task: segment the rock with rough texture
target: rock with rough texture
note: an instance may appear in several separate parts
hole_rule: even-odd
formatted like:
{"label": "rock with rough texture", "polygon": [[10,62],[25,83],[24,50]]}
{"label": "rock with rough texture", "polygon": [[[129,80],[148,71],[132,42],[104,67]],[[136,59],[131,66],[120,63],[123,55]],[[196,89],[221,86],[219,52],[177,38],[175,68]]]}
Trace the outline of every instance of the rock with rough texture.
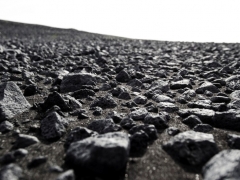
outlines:
{"label": "rock with rough texture", "polygon": [[203,94],[206,90],[212,92],[213,93],[217,93],[221,91],[214,85],[210,82],[206,82],[208,81],[204,82],[201,86],[196,89],[196,93],[201,94]]}
{"label": "rock with rough texture", "polygon": [[11,122],[7,121],[2,121],[4,122],[0,123],[0,132],[5,133],[9,131],[13,130],[14,126]]}
{"label": "rock with rough texture", "polygon": [[150,89],[150,91],[154,91],[158,89],[162,91],[163,92],[167,92],[169,89],[169,82],[168,81],[156,80],[158,81],[154,81],[150,87],[149,91]]}
{"label": "rock with rough texture", "polygon": [[207,133],[213,130],[213,127],[211,125],[207,124],[200,124],[196,125],[193,129],[194,131],[199,132]]}
{"label": "rock with rough texture", "polygon": [[130,141],[130,156],[133,157],[137,157],[142,156],[145,152],[147,148],[150,138],[149,137],[144,131],[141,130],[136,132],[132,135],[131,134]]}
{"label": "rock with rough texture", "polygon": [[98,135],[98,133],[87,128],[83,127],[79,127],[81,126],[74,128],[68,135],[66,139],[66,143],[65,141],[64,147],[67,148],[69,147],[71,143],[82,140],[89,137]]}
{"label": "rock with rough texture", "polygon": [[144,96],[140,95],[136,97],[136,99],[135,97],[133,101],[137,104],[146,104],[147,102],[147,98]]}
{"label": "rock with rough texture", "polygon": [[167,122],[166,121],[164,117],[160,115],[158,115],[148,114],[144,119],[143,123],[144,122],[146,124],[151,124],[155,126],[156,128],[156,129],[160,130],[164,130],[164,129],[168,128]]}
{"label": "rock with rough texture", "polygon": [[0,170],[0,179],[3,180],[19,180],[22,176],[22,172],[23,172],[21,168],[18,165],[14,164],[8,164],[10,165],[3,166]]}
{"label": "rock with rough texture", "polygon": [[74,171],[72,170],[68,170],[64,172],[59,175],[56,180],[75,180],[75,178]]}
{"label": "rock with rough texture", "polygon": [[82,73],[71,73],[64,76],[62,82],[61,81],[60,91],[63,93],[69,92],[73,92],[81,89],[82,85],[95,85],[95,84],[99,78],[97,75],[89,73],[84,72]]}
{"label": "rock with rough texture", "polygon": [[173,82],[170,83],[170,88],[173,89],[184,89],[186,87],[191,87],[191,85],[190,80],[186,79],[184,79],[179,81]]}
{"label": "rock with rough texture", "polygon": [[191,115],[181,121],[183,122],[183,123],[187,125],[191,128],[192,128],[197,125],[202,123],[200,119],[199,120],[198,116],[194,115]]}
{"label": "rock with rough texture", "polygon": [[178,128],[174,127],[169,127],[167,130],[168,135],[173,136],[174,136],[180,133],[180,130]]}
{"label": "rock with rough texture", "polygon": [[131,128],[129,131],[130,134],[133,134],[140,131],[144,131],[148,136],[150,141],[156,140],[158,138],[157,131],[157,130],[154,125],[143,124],[141,125],[137,125]]}
{"label": "rock with rough texture", "polygon": [[53,139],[60,138],[65,132],[66,131],[65,127],[68,124],[65,119],[60,116],[57,112],[52,112],[45,118],[41,121],[41,127],[40,125],[41,131],[41,135],[46,139]]}
{"label": "rock with rough texture", "polygon": [[94,175],[102,176],[106,177],[107,176],[116,176],[117,174],[121,174],[125,170],[128,159],[130,147],[130,141],[127,134],[120,132],[115,132],[111,133],[108,133],[92,137],[87,138],[81,141],[75,142],[71,144],[67,151],[65,160],[66,164],[77,171],[83,172],[87,172]]}
{"label": "rock with rough texture", "polygon": [[230,110],[222,112],[216,112],[214,117],[213,120],[213,124],[215,127],[227,129],[233,130],[240,131],[240,112],[239,110],[231,109]]}
{"label": "rock with rough texture", "polygon": [[115,124],[113,120],[111,119],[105,119],[101,120],[95,120],[90,123],[87,127],[88,129],[98,132],[100,134],[102,134],[112,132],[120,131],[121,129],[121,127],[119,125]]}
{"label": "rock with rough texture", "polygon": [[123,71],[120,71],[116,77],[116,80],[119,82],[124,82],[122,83],[127,82],[131,80],[131,77],[126,70],[121,70]]}
{"label": "rock with rough texture", "polygon": [[136,123],[133,119],[129,117],[126,117],[122,119],[120,123],[121,127],[123,127],[125,129],[131,129],[134,125],[135,127]]}
{"label": "rock with rough texture", "polygon": [[108,94],[102,97],[97,98],[91,103],[90,107],[94,107],[98,106],[102,108],[113,108],[117,106],[117,102],[115,101],[111,95]]}
{"label": "rock with rough texture", "polygon": [[153,96],[152,99],[154,101],[159,103],[162,102],[167,102],[174,103],[175,101],[171,98],[165,95],[161,95],[157,94]]}
{"label": "rock with rough texture", "polygon": [[218,149],[214,140],[213,136],[210,134],[203,133],[191,131],[185,131],[187,132],[180,133],[175,136],[172,138],[167,142],[163,144],[163,149],[175,159],[181,163],[192,166],[201,166],[205,164],[208,160],[216,154],[218,153]]}
{"label": "rock with rough texture", "polygon": [[240,90],[240,75],[235,75],[231,76],[225,79],[226,83],[226,87],[232,90]]}
{"label": "rock with rough texture", "polygon": [[203,168],[202,172],[204,180],[239,180],[240,174],[240,150],[223,150],[212,158],[207,163]]}
{"label": "rock with rough texture", "polygon": [[171,113],[172,113],[179,110],[179,107],[174,104],[175,103],[165,102],[161,102],[157,104],[157,107],[161,108],[161,110]]}
{"label": "rock with rough texture", "polygon": [[8,82],[4,83],[1,83],[0,86],[0,121],[2,121],[6,119],[9,119],[13,117],[18,114],[20,114],[29,109],[31,106],[25,98],[22,93],[19,87],[13,82]]}
{"label": "rock with rough texture", "polygon": [[230,94],[230,97],[235,100],[240,100],[240,90],[236,90]]}
{"label": "rock with rough texture", "polygon": [[34,157],[28,164],[28,165],[29,170],[30,168],[34,168],[40,166],[42,164],[46,163],[47,161],[47,157],[43,156],[37,156],[39,157]]}
{"label": "rock with rough texture", "polygon": [[232,134],[228,134],[227,137],[228,146],[233,149],[240,149],[240,135]]}
{"label": "rock with rough texture", "polygon": [[140,108],[136,110],[131,112],[129,115],[133,120],[143,120],[146,116],[148,113],[148,111],[144,108]]}
{"label": "rock with rough texture", "polygon": [[211,124],[212,122],[213,117],[215,116],[215,112],[213,110],[205,109],[194,108],[192,109],[180,109],[178,112],[179,116],[183,117],[183,118],[187,117],[191,115],[195,115],[198,116],[201,121],[207,123]]}
{"label": "rock with rough texture", "polygon": [[37,137],[36,137],[29,135],[23,134],[19,134],[13,147],[15,149],[28,147],[29,146],[40,142]]}
{"label": "rock with rough texture", "polygon": [[[55,105],[59,106],[60,107],[62,111],[69,111],[75,109],[80,108],[82,107],[81,103],[77,101],[72,97],[68,96],[63,97],[62,95],[57,92],[54,92],[50,94],[49,95],[46,100],[45,100],[43,104],[41,104],[42,109],[45,110],[49,109]],[[75,108],[74,107],[75,104]]]}

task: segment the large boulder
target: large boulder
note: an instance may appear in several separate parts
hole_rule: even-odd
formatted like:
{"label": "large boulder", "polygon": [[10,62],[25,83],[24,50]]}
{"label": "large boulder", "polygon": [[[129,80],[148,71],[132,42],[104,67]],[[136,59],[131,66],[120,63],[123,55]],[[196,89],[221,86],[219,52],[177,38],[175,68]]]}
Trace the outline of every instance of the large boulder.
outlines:
{"label": "large boulder", "polygon": [[163,149],[169,154],[177,161],[181,163],[186,165],[200,167],[205,164],[208,160],[216,154],[218,153],[218,149],[214,140],[214,139],[213,135],[199,132],[189,131],[185,131],[187,132],[180,133],[175,136],[172,138],[167,142],[163,144]]}
{"label": "large boulder", "polygon": [[240,174],[240,150],[223,150],[212,158],[207,163],[203,168],[203,174],[204,180],[239,180]]}
{"label": "large boulder", "polygon": [[22,93],[19,87],[13,82],[8,82],[4,83],[1,83],[0,86],[0,121],[2,121],[6,119],[9,119],[13,117],[18,114],[20,114],[29,109],[31,106],[25,98]]}
{"label": "large boulder", "polygon": [[99,78],[97,75],[89,73],[83,72],[85,73],[71,73],[64,76],[60,86],[60,91],[63,93],[69,92],[73,92],[78,90],[81,89],[82,85],[95,85],[95,84]]}
{"label": "large boulder", "polygon": [[71,144],[66,153],[65,163],[76,171],[85,172],[93,175],[100,176],[115,176],[124,172],[128,159],[130,147],[130,143],[128,135],[124,133],[120,132],[115,132],[111,133],[108,133],[92,137],[87,138],[81,141],[78,141]]}

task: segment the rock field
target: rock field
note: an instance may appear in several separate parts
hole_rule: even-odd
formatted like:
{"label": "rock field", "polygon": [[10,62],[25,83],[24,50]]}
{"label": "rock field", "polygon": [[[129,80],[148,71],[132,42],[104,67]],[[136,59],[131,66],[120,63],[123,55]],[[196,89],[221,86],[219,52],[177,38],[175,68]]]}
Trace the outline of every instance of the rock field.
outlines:
{"label": "rock field", "polygon": [[61,29],[3,21],[0,21],[0,180],[98,180],[102,179],[121,180],[240,180],[240,44],[175,42],[139,40],[82,32],[72,29]]}

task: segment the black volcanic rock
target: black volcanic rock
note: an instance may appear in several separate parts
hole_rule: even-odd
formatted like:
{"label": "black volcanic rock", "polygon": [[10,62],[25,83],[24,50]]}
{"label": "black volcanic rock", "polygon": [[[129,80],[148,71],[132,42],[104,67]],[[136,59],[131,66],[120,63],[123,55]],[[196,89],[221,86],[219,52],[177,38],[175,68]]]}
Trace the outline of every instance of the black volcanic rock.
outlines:
{"label": "black volcanic rock", "polygon": [[105,134],[87,138],[81,141],[75,142],[71,144],[66,153],[65,163],[70,166],[77,171],[83,172],[85,171],[93,173],[93,175],[97,175],[103,177],[115,176],[122,173],[125,170],[129,154],[130,146],[130,142],[127,134],[119,132],[114,132],[112,133],[107,133]]}
{"label": "black volcanic rock", "polygon": [[97,98],[91,103],[90,107],[94,107],[98,106],[102,108],[113,108],[117,106],[117,102],[115,101],[111,95],[107,94],[107,95]]}
{"label": "black volcanic rock", "polygon": [[59,138],[65,134],[66,130],[65,126],[67,126],[67,121],[56,112],[51,112],[47,117],[42,120],[41,121],[41,127],[40,125],[41,130],[41,134],[44,138],[48,140],[55,139]]}
{"label": "black volcanic rock", "polygon": [[115,124],[113,120],[111,119],[104,119],[100,120],[95,120],[90,123],[87,127],[88,129],[98,132],[100,134],[108,133],[111,132],[120,131],[121,129],[121,127],[119,125]]}
{"label": "black volcanic rock", "polygon": [[61,81],[60,91],[63,93],[69,92],[73,92],[81,89],[82,85],[95,85],[97,81],[100,78],[97,75],[89,73],[71,73],[64,76],[62,82]]}
{"label": "black volcanic rock", "polygon": [[201,166],[205,164],[208,160],[216,154],[218,153],[218,149],[212,135],[198,132],[190,131],[185,131],[187,132],[180,133],[178,134],[172,138],[167,142],[163,144],[163,149],[168,153],[175,159],[181,163],[188,165],[195,166]]}
{"label": "black volcanic rock", "polygon": [[84,127],[79,127],[81,126],[74,128],[68,135],[66,139],[66,143],[65,141],[64,147],[67,148],[69,147],[71,143],[82,140],[89,137],[98,135],[98,133],[89,129],[88,129]]}

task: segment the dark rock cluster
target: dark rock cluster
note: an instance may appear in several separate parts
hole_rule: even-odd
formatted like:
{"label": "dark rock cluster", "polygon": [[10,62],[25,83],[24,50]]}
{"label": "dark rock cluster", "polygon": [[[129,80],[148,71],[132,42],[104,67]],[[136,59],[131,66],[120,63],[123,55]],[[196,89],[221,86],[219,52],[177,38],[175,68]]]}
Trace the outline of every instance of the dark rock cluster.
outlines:
{"label": "dark rock cluster", "polygon": [[54,179],[58,180],[73,179],[177,179],[203,179],[208,180],[231,179],[239,179],[240,141],[240,44],[230,44],[170,42],[136,40],[92,34],[73,30],[66,30],[0,21],[0,176],[0,180],[37,179]]}

